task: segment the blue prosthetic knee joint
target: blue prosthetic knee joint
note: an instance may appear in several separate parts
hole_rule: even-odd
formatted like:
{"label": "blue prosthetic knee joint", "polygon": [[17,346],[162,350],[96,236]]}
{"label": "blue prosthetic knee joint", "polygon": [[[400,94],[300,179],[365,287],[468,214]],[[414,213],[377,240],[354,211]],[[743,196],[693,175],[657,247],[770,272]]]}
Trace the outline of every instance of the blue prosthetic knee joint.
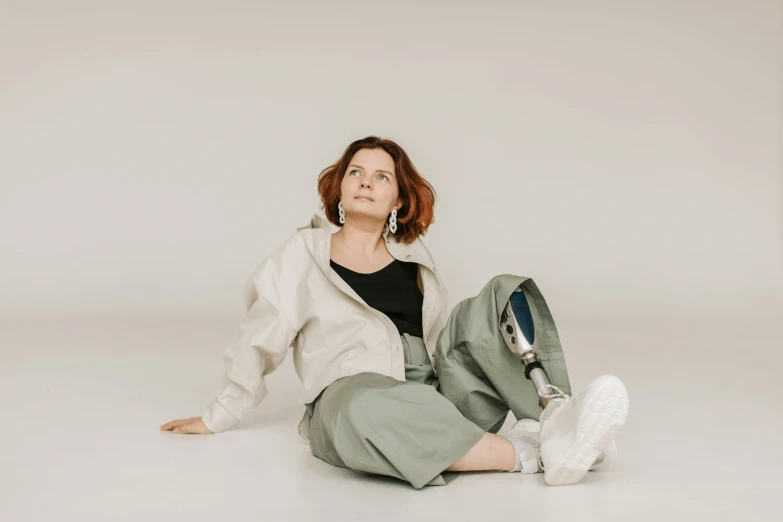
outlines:
{"label": "blue prosthetic knee joint", "polygon": [[546,392],[551,382],[536,354],[536,338],[532,312],[526,297],[521,287],[517,287],[502,311],[499,326],[503,337],[510,350],[520,358],[525,368],[525,376],[534,383],[540,399],[539,404],[544,409],[549,402],[552,396]]}

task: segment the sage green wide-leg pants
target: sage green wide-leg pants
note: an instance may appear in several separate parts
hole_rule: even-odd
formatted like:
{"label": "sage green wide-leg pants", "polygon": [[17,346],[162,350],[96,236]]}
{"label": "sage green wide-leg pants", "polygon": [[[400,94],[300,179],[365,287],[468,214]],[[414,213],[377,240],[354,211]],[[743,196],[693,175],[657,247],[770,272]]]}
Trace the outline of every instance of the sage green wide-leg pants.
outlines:
{"label": "sage green wide-leg pants", "polygon": [[531,278],[505,274],[493,277],[476,296],[465,299],[453,308],[438,339],[435,353],[436,377],[427,355],[423,339],[406,333],[401,335],[404,350],[406,383],[381,374],[366,372],[340,379],[329,385],[313,402],[306,405],[305,420],[308,424],[311,449],[314,455],[332,465],[367,473],[390,476],[409,482],[416,490],[428,485],[446,485],[460,474],[443,471],[465,454],[488,432],[497,433],[511,410],[516,419],[531,418],[538,420],[541,411],[538,394],[532,382],[525,377],[523,363],[507,346],[499,329],[500,315],[515,288],[521,287],[530,307],[535,331],[537,354],[552,383],[569,395],[571,390],[564,356],[553,318],[543,296]]}

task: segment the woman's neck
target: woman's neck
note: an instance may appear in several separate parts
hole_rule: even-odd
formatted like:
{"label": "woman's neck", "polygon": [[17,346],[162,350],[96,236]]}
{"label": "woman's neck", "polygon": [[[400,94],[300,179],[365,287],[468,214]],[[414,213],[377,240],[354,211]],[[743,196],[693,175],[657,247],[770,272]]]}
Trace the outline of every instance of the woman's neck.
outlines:
{"label": "woman's neck", "polygon": [[332,242],[341,249],[345,249],[353,253],[366,259],[374,259],[381,253],[387,252],[382,235],[382,228],[379,230],[375,227],[365,229],[358,227],[344,225],[340,230],[332,235]]}

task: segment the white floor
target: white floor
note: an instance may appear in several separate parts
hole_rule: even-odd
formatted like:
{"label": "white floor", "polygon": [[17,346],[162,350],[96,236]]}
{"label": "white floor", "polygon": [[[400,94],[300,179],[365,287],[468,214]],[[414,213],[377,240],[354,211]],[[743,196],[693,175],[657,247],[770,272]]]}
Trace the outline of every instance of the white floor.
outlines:
{"label": "white floor", "polygon": [[685,322],[678,324],[581,324],[557,321],[575,393],[600,373],[614,373],[626,381],[631,401],[628,423],[618,438],[620,460],[608,469],[591,473],[576,486],[548,487],[542,477],[498,472],[465,473],[447,486],[414,490],[405,482],[332,467],[314,457],[295,431],[304,407],[296,401],[300,388],[290,358],[269,379],[271,393],[258,410],[233,430],[215,435],[177,435],[157,429],[167,421],[199,415],[211,400],[222,372],[222,351],[237,332],[236,321],[153,321],[100,319],[63,321],[34,320],[2,325],[0,391],[4,401],[0,448],[0,521],[82,520],[255,520],[388,521],[411,520],[613,520],[780,520],[781,467],[783,419],[781,374],[783,330],[773,323]]}

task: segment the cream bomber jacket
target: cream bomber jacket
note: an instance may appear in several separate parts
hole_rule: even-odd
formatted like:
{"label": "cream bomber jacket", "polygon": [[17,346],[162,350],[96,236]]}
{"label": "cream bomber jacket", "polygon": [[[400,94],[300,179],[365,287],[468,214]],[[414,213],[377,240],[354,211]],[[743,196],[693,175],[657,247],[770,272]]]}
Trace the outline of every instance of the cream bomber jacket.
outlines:
{"label": "cream bomber jacket", "polygon": [[[404,354],[399,332],[389,317],[368,305],[330,266],[331,229],[327,219],[314,213],[310,223],[300,228],[258,265],[245,285],[244,300],[247,312],[240,325],[238,338],[227,347],[224,357],[226,370],[213,402],[202,415],[203,423],[215,433],[227,430],[255,408],[268,394],[265,377],[282,363],[289,349],[293,347],[294,366],[304,389],[299,398],[305,404],[313,401],[323,389],[339,378],[363,372],[377,372],[405,382]],[[389,251],[396,260],[419,263],[419,285],[423,293],[422,320],[424,341],[432,363],[438,337],[448,317],[446,288],[437,274],[433,259],[420,237],[408,245],[397,242],[394,234],[389,234],[388,223],[382,232]]]}

